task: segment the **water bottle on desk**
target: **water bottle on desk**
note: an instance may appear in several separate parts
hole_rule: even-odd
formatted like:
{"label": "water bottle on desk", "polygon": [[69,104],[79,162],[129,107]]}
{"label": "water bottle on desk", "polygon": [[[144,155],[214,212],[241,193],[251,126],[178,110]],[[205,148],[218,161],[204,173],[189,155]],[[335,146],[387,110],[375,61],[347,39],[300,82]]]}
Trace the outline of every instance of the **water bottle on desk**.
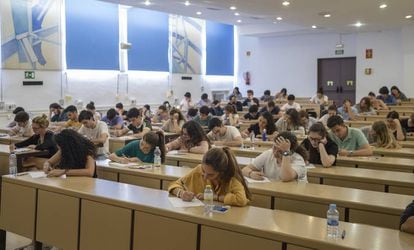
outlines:
{"label": "water bottle on desk", "polygon": [[157,167],[160,167],[161,165],[161,151],[157,145],[154,151],[154,163],[153,165]]}
{"label": "water bottle on desk", "polygon": [[204,211],[206,215],[210,215],[212,214],[213,206],[214,206],[213,201],[214,194],[212,189],[211,185],[206,185],[206,186],[204,190],[204,205],[205,203]]}
{"label": "water bottle on desk", "polygon": [[17,174],[17,159],[15,154],[13,153],[11,153],[9,157],[9,174],[13,176],[16,176]]}
{"label": "water bottle on desk", "polygon": [[336,208],[336,204],[330,204],[327,213],[327,234],[328,238],[338,238],[339,236],[339,213],[337,209]]}
{"label": "water bottle on desk", "polygon": [[253,131],[250,133],[251,148],[253,151],[255,148],[255,135]]}
{"label": "water bottle on desk", "polygon": [[267,133],[266,129],[263,129],[262,135],[262,139],[263,141],[267,141]]}

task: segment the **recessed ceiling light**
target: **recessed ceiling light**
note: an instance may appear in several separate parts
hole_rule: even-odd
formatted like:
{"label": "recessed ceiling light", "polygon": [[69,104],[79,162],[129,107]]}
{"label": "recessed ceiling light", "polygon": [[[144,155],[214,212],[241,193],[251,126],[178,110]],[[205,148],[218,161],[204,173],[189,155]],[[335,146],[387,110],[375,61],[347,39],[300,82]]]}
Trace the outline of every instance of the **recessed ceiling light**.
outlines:
{"label": "recessed ceiling light", "polygon": [[242,23],[242,20],[239,19],[238,21],[237,19],[237,23]]}
{"label": "recessed ceiling light", "polygon": [[275,18],[279,21],[284,20],[282,19],[284,18],[280,17]]}
{"label": "recessed ceiling light", "polygon": [[410,19],[414,16],[410,15],[405,16],[406,19]]}
{"label": "recessed ceiling light", "polygon": [[198,15],[201,15],[202,13],[203,12],[199,11],[195,13]]}
{"label": "recessed ceiling light", "polygon": [[187,6],[191,5],[190,1],[185,1],[184,5],[185,3],[185,6]]}
{"label": "recessed ceiling light", "polygon": [[325,16],[323,17],[327,18],[331,17],[331,14],[327,13],[323,15]]}
{"label": "recessed ceiling light", "polygon": [[363,24],[360,22],[358,22],[353,25],[356,27],[361,27]]}
{"label": "recessed ceiling light", "polygon": [[240,14],[237,12],[234,13],[235,16],[239,16]]}
{"label": "recessed ceiling light", "polygon": [[311,29],[316,29],[318,27],[315,25],[310,26],[313,28]]}
{"label": "recessed ceiling light", "polygon": [[273,24],[278,24],[278,22],[276,21],[274,21]]}
{"label": "recessed ceiling light", "polygon": [[236,10],[238,8],[236,6],[232,6],[231,5],[230,10]]}
{"label": "recessed ceiling light", "polygon": [[287,6],[291,5],[290,4],[290,2],[288,1],[284,1],[282,4],[282,5]]}
{"label": "recessed ceiling light", "polygon": [[152,4],[151,3],[149,0],[146,0],[144,3],[144,5],[148,6]]}
{"label": "recessed ceiling light", "polygon": [[382,9],[387,8],[387,4],[382,4],[378,7]]}

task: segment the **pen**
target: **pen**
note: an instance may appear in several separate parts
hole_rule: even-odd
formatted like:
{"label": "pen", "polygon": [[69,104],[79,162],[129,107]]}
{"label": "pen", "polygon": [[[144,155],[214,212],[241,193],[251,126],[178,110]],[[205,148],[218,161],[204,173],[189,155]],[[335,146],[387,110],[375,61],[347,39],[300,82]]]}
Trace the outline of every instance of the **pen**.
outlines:
{"label": "pen", "polygon": [[346,231],[344,230],[343,229],[341,236],[342,241],[344,239],[346,235]]}
{"label": "pen", "polygon": [[183,190],[186,191],[188,191],[188,189],[186,185],[182,179],[180,180],[182,187],[183,185]]}

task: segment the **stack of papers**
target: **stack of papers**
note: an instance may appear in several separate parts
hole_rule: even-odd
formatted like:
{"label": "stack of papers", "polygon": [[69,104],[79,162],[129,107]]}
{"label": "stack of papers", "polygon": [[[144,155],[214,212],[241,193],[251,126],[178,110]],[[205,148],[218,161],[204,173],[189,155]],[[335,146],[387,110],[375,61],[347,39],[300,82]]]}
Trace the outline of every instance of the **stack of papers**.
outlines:
{"label": "stack of papers", "polygon": [[168,197],[169,200],[171,204],[175,207],[181,207],[179,208],[187,207],[191,207],[204,206],[204,203],[201,201],[195,198],[191,201],[184,201],[181,199],[177,197]]}
{"label": "stack of papers", "polygon": [[256,180],[248,177],[244,177],[247,182],[250,183],[265,183],[272,182],[266,177],[262,177],[265,179],[261,180]]}
{"label": "stack of papers", "polygon": [[131,162],[127,163],[123,164],[125,163],[120,163],[111,161],[110,163],[109,161],[109,165],[117,167],[125,167],[138,166],[139,164],[140,163],[135,163]]}
{"label": "stack of papers", "polygon": [[17,148],[13,151],[16,153],[21,152],[25,152],[33,150],[29,148],[24,147],[26,148]]}

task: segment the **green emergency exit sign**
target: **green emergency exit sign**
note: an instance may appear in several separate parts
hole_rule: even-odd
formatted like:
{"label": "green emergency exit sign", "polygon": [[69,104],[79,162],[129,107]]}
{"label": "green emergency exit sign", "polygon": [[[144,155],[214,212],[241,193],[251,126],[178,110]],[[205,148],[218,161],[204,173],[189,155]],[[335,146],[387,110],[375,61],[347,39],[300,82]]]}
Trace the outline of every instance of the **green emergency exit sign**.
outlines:
{"label": "green emergency exit sign", "polygon": [[33,71],[25,71],[25,79],[35,79],[35,72]]}

